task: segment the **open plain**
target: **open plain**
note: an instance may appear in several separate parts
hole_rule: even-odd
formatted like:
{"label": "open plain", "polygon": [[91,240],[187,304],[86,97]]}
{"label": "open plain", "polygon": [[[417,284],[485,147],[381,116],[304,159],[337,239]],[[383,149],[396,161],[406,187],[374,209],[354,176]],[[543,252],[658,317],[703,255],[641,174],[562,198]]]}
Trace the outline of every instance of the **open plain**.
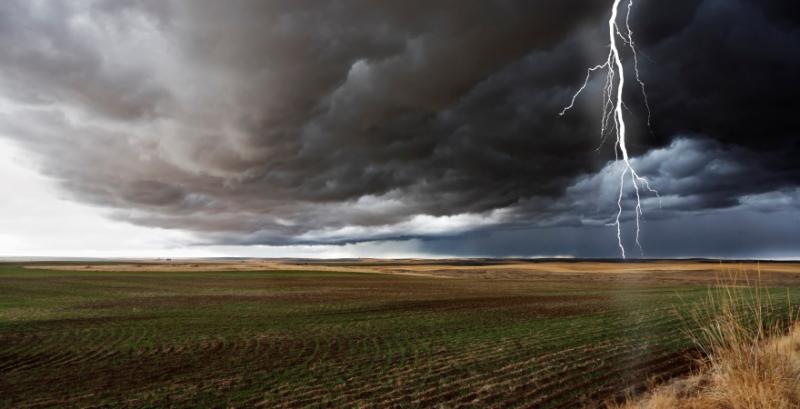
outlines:
{"label": "open plain", "polygon": [[0,406],[7,407],[171,407],[529,407],[546,408],[590,406],[642,390],[652,383],[686,373],[692,367],[691,346],[683,313],[707,296],[709,286],[735,276],[740,283],[759,281],[768,290],[771,305],[781,309],[800,296],[800,264],[691,261],[654,261],[627,263],[596,261],[464,260],[194,260],[172,261],[23,263],[0,265]]}

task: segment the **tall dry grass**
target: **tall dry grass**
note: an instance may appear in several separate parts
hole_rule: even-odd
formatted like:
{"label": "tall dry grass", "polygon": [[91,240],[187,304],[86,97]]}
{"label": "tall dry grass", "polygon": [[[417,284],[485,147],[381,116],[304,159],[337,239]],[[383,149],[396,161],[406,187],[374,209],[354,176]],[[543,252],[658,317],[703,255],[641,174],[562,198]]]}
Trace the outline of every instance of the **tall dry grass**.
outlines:
{"label": "tall dry grass", "polygon": [[797,312],[789,301],[785,311],[780,311],[774,306],[770,292],[760,286],[760,279],[753,282],[733,275],[710,290],[706,301],[689,309],[690,313],[686,317],[689,336],[706,357],[695,374],[654,389],[642,398],[620,405],[608,405],[613,408],[638,409],[781,409],[800,408],[800,325]]}

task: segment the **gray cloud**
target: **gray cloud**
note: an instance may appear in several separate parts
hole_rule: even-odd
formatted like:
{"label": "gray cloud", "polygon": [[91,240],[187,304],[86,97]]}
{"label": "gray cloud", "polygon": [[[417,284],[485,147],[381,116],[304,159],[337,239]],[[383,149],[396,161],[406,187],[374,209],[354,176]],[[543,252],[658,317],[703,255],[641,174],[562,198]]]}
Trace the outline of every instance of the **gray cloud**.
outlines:
{"label": "gray cloud", "polygon": [[[608,144],[597,153],[597,84],[593,82],[574,113],[562,118],[555,116],[602,50],[602,20],[608,5],[593,1],[478,1],[375,2],[143,1],[5,2],[0,7],[0,130],[39,156],[43,171],[57,178],[76,200],[113,208],[117,218],[143,225],[190,230],[213,242],[286,244],[450,236],[477,230],[538,226],[603,225],[614,213],[615,178]],[[652,134],[644,128],[642,107],[633,102],[632,149],[641,156],[636,164],[662,193],[662,210],[652,212],[654,218],[668,219],[683,213],[737,207],[747,198],[783,203],[768,194],[800,185],[800,173],[793,159],[800,149],[790,117],[797,108],[792,84],[800,62],[793,50],[800,42],[790,2],[688,1],[665,3],[647,2],[638,7],[634,17],[643,48],[642,72],[648,82],[655,120]],[[658,208],[656,199],[648,198],[647,209]]]}
{"label": "gray cloud", "polygon": [[[640,254],[631,236],[625,243],[633,256],[643,256],[653,258],[674,257],[797,259],[797,243],[800,239],[800,218],[796,209],[791,211],[783,209],[766,213],[742,206],[718,211],[678,215],[669,219],[647,220],[643,226],[641,241],[644,251]],[[568,256],[592,258],[614,257],[618,255],[615,228],[607,226],[548,226],[544,227],[508,229],[421,241],[419,251],[434,254],[444,254],[454,256],[515,257],[539,256],[544,257]],[[623,227],[629,231],[633,229],[632,223],[628,222]]]}

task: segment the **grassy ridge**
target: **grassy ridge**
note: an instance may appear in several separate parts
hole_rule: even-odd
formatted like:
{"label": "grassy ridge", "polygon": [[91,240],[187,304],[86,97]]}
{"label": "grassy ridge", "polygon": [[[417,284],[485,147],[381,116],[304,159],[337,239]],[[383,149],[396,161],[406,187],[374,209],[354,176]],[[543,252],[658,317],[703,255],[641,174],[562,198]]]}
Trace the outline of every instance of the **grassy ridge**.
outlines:
{"label": "grassy ridge", "polygon": [[[689,363],[679,353],[692,346],[674,309],[701,299],[707,294],[704,286],[668,286],[644,282],[586,283],[562,280],[507,280],[443,279],[375,274],[319,272],[233,272],[129,273],[27,270],[15,265],[0,268],[0,406],[9,407],[114,405],[119,406],[247,406],[328,407],[379,406],[572,407],[578,402],[605,398],[644,383],[653,375],[668,376],[685,371]],[[773,303],[786,302],[786,288],[771,289]]]}

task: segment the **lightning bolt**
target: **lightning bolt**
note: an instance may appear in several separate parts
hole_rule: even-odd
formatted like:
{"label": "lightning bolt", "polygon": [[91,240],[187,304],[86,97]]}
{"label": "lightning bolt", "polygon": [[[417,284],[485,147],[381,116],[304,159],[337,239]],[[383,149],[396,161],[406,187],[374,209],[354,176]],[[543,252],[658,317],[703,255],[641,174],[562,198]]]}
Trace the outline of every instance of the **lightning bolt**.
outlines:
{"label": "lightning bolt", "polygon": [[623,242],[621,220],[624,209],[623,202],[626,180],[629,175],[636,199],[636,204],[634,208],[635,220],[635,241],[641,253],[642,249],[639,239],[640,231],[640,218],[643,214],[640,191],[645,190],[654,194],[661,199],[657,191],[651,187],[647,179],[639,175],[630,160],[626,142],[626,125],[624,111],[628,109],[623,100],[623,96],[626,77],[618,41],[630,49],[633,57],[634,78],[638,84],[648,113],[647,123],[649,128],[651,113],[644,82],[640,78],[637,52],[630,23],[630,15],[634,0],[628,0],[623,32],[618,23],[621,0],[614,0],[608,22],[609,52],[605,61],[601,64],[588,68],[583,84],[572,97],[570,104],[563,108],[559,115],[563,116],[574,107],[576,100],[588,85],[593,73],[605,70],[606,77],[603,89],[603,108],[600,128],[601,146],[605,141],[608,133],[612,132],[615,137],[615,160],[621,163],[622,170],[619,178],[618,211],[613,224],[616,228],[618,244],[622,259],[627,258]]}

